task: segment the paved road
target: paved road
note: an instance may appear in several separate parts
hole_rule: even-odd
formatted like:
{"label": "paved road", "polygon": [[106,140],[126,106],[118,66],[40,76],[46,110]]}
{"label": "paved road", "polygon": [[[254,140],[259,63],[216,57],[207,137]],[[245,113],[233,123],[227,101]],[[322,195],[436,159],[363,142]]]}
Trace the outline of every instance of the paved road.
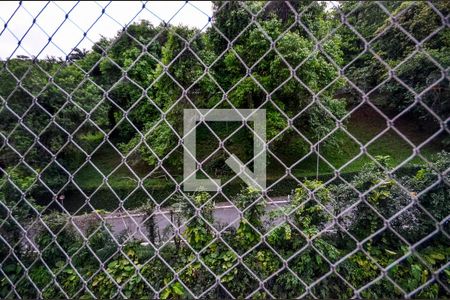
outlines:
{"label": "paved road", "polygon": [[[131,214],[109,215],[103,217],[111,227],[112,233],[116,236],[124,234],[131,238],[145,240],[148,233],[146,226],[144,224],[146,216],[140,213]],[[180,220],[178,224],[176,216],[168,210],[163,210],[154,214],[154,218],[155,226],[157,230],[158,239],[162,241],[169,239],[175,233],[175,227],[179,227],[180,232],[184,231],[185,227],[181,225],[184,221]],[[214,227],[219,230],[227,226],[232,227],[237,227],[239,223],[239,210],[228,203],[217,203],[213,213],[214,217]],[[286,205],[289,202],[286,197],[277,197],[268,203],[266,210],[269,211],[275,208]],[[74,221],[80,229],[85,230],[89,223],[89,219],[96,218],[92,215],[88,216],[80,216],[74,217]]]}

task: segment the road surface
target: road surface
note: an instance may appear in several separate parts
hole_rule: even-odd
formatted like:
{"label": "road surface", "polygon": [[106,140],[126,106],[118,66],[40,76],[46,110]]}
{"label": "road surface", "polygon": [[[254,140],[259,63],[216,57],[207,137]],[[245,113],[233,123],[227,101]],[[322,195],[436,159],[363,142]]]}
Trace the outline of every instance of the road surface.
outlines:
{"label": "road surface", "polygon": [[[141,213],[124,213],[118,214],[101,215],[109,226],[112,233],[117,237],[124,234],[130,238],[146,241],[148,234],[147,228],[144,223],[149,217]],[[172,212],[168,208],[154,214],[155,232],[156,230],[157,240],[162,241],[170,239],[175,233],[177,226],[179,231],[183,232],[185,228],[183,225],[187,220],[177,220],[177,214]],[[240,214],[239,210],[229,203],[217,203],[213,212],[214,218],[214,226],[217,230],[221,230],[228,226],[236,228],[239,224]],[[93,214],[88,215],[73,217],[74,223],[84,232],[87,228],[91,221],[100,219]],[[275,208],[284,206],[289,202],[288,197],[277,197],[267,203],[266,211],[270,211]]]}

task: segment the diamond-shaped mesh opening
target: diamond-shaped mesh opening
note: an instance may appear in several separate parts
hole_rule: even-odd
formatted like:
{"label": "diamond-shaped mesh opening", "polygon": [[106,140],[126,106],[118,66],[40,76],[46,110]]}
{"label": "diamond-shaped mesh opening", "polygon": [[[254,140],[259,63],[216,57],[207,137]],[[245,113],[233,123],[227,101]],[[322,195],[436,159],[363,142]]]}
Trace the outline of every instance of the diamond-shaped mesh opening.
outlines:
{"label": "diamond-shaped mesh opening", "polygon": [[[280,87],[280,85],[289,79],[291,75],[288,65],[272,50],[261,60],[258,61],[253,69],[252,74],[257,81],[261,84],[265,91],[271,93],[276,89]],[[274,70],[267,74],[266,70]]]}
{"label": "diamond-shaped mesh opening", "polygon": [[449,298],[449,122],[448,28],[450,8],[446,1],[319,2],[315,1],[213,2],[152,2],[146,3],[7,2],[0,4],[0,267],[0,298],[153,298]]}
{"label": "diamond-shaped mesh opening", "polygon": [[301,279],[307,284],[310,285],[319,279],[323,276],[330,271],[330,264],[310,246],[303,251],[291,260],[288,264],[290,269]]}
{"label": "diamond-shaped mesh opening", "polygon": [[[401,14],[398,18],[398,24],[402,27],[413,37],[417,40],[421,41],[429,37],[433,34],[435,30],[442,26],[443,24],[442,20],[439,14],[447,15],[449,12],[447,7],[439,4],[433,8],[434,7],[425,3],[415,3],[409,6],[401,12]],[[419,13],[425,15],[426,15],[427,22],[416,22],[412,21],[411,16],[415,15]]]}
{"label": "diamond-shaped mesh opening", "polygon": [[435,34],[427,39],[423,44],[428,49],[430,49],[426,52],[434,59],[444,68],[448,68],[449,64],[449,63],[440,53],[439,48],[447,35],[448,37],[449,28],[445,27],[440,30]]}
{"label": "diamond-shaped mesh opening", "polygon": [[[261,24],[268,20],[274,19],[282,25],[281,30],[283,32],[292,27],[295,22],[295,6],[299,4],[295,3],[284,3],[270,2],[262,7],[262,10],[258,12],[258,15],[256,21]],[[277,39],[277,36],[272,37]]]}
{"label": "diamond-shaped mesh opening", "polygon": [[[373,95],[370,99],[370,103],[374,105],[374,109],[377,109],[387,116],[393,118],[397,116],[403,110],[408,110],[414,104],[415,96],[412,91],[403,85],[402,85],[400,81],[393,79],[391,79],[384,82],[384,84],[379,87],[374,91]],[[382,96],[381,95],[388,93],[394,97],[395,97],[396,101],[392,101]]]}
{"label": "diamond-shaped mesh opening", "polygon": [[[351,210],[343,216],[340,225],[345,228],[353,237],[359,241],[361,241],[369,237],[377,232],[383,228],[383,220],[380,215],[377,214],[375,210],[365,203],[362,202],[356,206],[356,209]],[[356,221],[349,221],[348,218],[354,219]]]}
{"label": "diamond-shaped mesh opening", "polygon": [[[270,48],[270,42],[264,34],[257,25],[253,24],[236,40],[237,41],[233,44],[233,48],[236,54],[236,59],[243,63],[247,67],[251,67],[255,65],[267,52]],[[251,53],[244,50],[248,47],[248,43],[253,44],[258,46],[259,51],[255,53]]]}
{"label": "diamond-shaped mesh opening", "polygon": [[[336,271],[344,280],[352,282],[353,289],[359,289],[374,280],[379,276],[381,271],[375,262],[367,256],[364,252],[359,251],[349,257],[336,268]],[[360,272],[356,274],[350,271],[354,268],[358,269]],[[357,277],[352,278],[355,274]]]}
{"label": "diamond-shaped mesh opening", "polygon": [[[399,67],[397,73],[398,78],[404,82],[411,89],[417,93],[423,92],[427,87],[439,82],[442,78],[441,70],[422,53],[418,53],[411,57],[408,62]],[[421,70],[423,77],[413,79],[414,75],[413,74],[414,72],[418,72],[418,65],[425,64],[427,68]]]}
{"label": "diamond-shaped mesh opening", "polygon": [[[249,295],[253,292],[258,289],[258,280],[245,268],[241,264],[235,267],[236,272],[235,273],[231,280],[225,281],[222,285],[227,291],[228,297],[245,297]],[[234,280],[239,280],[239,284],[236,284]]]}
{"label": "diamond-shaped mesh opening", "polygon": [[269,292],[275,297],[280,298],[292,298],[299,297],[305,294],[305,286],[302,282],[302,279],[297,276],[291,271],[284,271],[285,270],[275,275],[273,278],[275,284],[269,288]]}
{"label": "diamond-shaped mesh opening", "polygon": [[[362,91],[366,93],[370,91],[374,88],[383,83],[388,77],[388,71],[384,65],[370,52],[366,51],[361,55],[354,59],[348,64],[344,70],[344,74],[346,75],[347,79],[351,81],[355,87]],[[370,78],[366,78],[365,74],[374,74]]]}
{"label": "diamond-shaped mesh opening", "polygon": [[[353,297],[353,292],[352,287],[347,284],[343,278],[333,274],[332,274],[327,277],[323,279],[316,285],[311,289],[311,295],[314,295],[316,297],[324,297],[331,294],[341,295],[344,297]],[[331,286],[330,282],[334,282]]]}
{"label": "diamond-shaped mesh opening", "polygon": [[[390,65],[390,67],[394,67],[400,62],[410,55],[413,50],[415,45],[413,41],[409,39],[407,35],[405,34],[399,29],[395,27],[390,27],[385,30],[371,45],[371,47],[376,54]],[[391,52],[393,48],[391,43],[397,45],[400,43],[404,43],[396,50],[398,51]],[[400,53],[399,53],[398,49],[402,49]]]}
{"label": "diamond-shaped mesh opening", "polygon": [[421,106],[429,112],[431,111],[436,118],[441,118],[443,121],[448,114],[448,101],[445,100],[441,101],[437,101],[438,97],[445,96],[448,91],[445,87],[449,87],[449,79],[447,78],[441,81],[430,89],[423,93],[422,100],[423,105]]}
{"label": "diamond-shaped mesh opening", "polygon": [[[33,133],[26,129],[22,126],[19,126],[9,134],[10,138],[8,138],[8,142],[10,146],[10,150],[15,150],[22,155],[25,155],[31,147],[33,145],[34,139]],[[5,152],[9,152],[7,147],[5,147],[4,150]]]}
{"label": "diamond-shaped mesh opening", "polygon": [[205,267],[203,267],[199,261],[191,261],[189,266],[180,274],[180,278],[186,286],[192,293],[195,297],[204,293],[215,283],[215,279],[213,275],[207,271]]}
{"label": "diamond-shaped mesh opening", "polygon": [[[221,56],[220,56],[214,61],[215,63],[211,66],[210,73],[214,79],[224,91],[228,91],[240,81],[246,74],[246,65],[239,61],[235,53],[232,49],[228,50],[225,49],[223,52],[220,52]],[[222,73],[222,69],[227,71],[225,74],[218,76],[217,75]]]}
{"label": "diamond-shaped mesh opening", "polygon": [[[394,230],[398,231],[405,240],[411,243],[415,243],[421,240],[430,235],[434,232],[436,228],[432,218],[432,214],[430,217],[430,212],[427,213],[427,211],[417,206],[412,206],[406,210],[392,221],[392,225]],[[418,222],[422,225],[420,230],[412,231],[410,225],[410,224],[414,222]]]}
{"label": "diamond-shaped mesh opening", "polygon": [[[391,269],[388,275],[392,276],[393,281],[407,293],[414,293],[416,297],[424,296],[428,295],[428,297],[434,294],[441,292],[446,293],[446,286],[442,286],[439,280],[434,279],[432,272],[439,267],[445,259],[438,255],[433,255],[429,248],[425,248],[425,249],[416,254],[410,256]],[[403,273],[404,272],[410,274],[410,279],[407,281],[399,279],[397,274]],[[422,257],[420,260],[418,256]],[[418,288],[414,287],[418,286]]]}
{"label": "diamond-shaped mesh opening", "polygon": [[280,260],[273,251],[263,249],[257,248],[251,252],[245,257],[244,262],[246,265],[250,265],[253,272],[257,276],[262,280],[266,279],[281,268],[282,264]]}
{"label": "diamond-shaped mesh opening", "polygon": [[[18,88],[14,89],[12,93],[8,95],[10,99],[11,98],[18,98],[20,102],[15,102],[8,105],[10,110],[15,114],[21,117],[26,113],[28,109],[32,104],[33,100],[33,96],[31,95],[26,91],[22,88],[18,87]],[[4,97],[4,99],[9,99],[6,97]]]}
{"label": "diamond-shaped mesh opening", "polygon": [[[323,234],[313,240],[314,245],[316,250],[327,260],[331,263],[335,263],[342,259],[350,253],[356,246],[356,241],[352,237],[346,230],[344,226],[341,227],[337,225],[326,227]],[[339,236],[344,239],[347,244],[347,247],[342,247],[338,238],[337,237]]]}
{"label": "diamond-shaped mesh opening", "polygon": [[[383,26],[390,16],[383,10],[381,6],[376,3],[369,3],[344,3],[343,10],[344,13],[350,11],[350,14],[347,15],[348,24],[352,26],[362,37],[368,41],[372,40],[377,34],[377,31],[380,26]],[[387,2],[382,5],[388,9],[398,7],[398,3],[387,3]],[[368,18],[358,22],[361,15],[366,15]]]}
{"label": "diamond-shaped mesh opening", "polygon": [[[301,231],[287,222],[283,222],[273,229],[268,235],[266,239],[268,245],[278,253],[282,258],[287,259],[294,255],[304,247],[306,246],[306,241],[305,237],[301,233]],[[283,218],[283,216],[279,216],[275,214],[274,218],[278,217],[281,221]]]}
{"label": "diamond-shaped mesh opening", "polygon": [[403,252],[406,246],[405,242],[398,242],[398,237],[393,232],[389,230],[385,230],[372,239],[365,243],[363,247],[370,255],[376,263],[385,268],[395,261],[402,257],[404,254]]}
{"label": "diamond-shaped mesh opening", "polygon": [[383,297],[387,295],[392,295],[392,294],[400,296],[405,294],[399,289],[399,288],[390,281],[384,278],[377,281],[372,284],[367,288],[361,291],[360,295],[365,298],[378,297]]}

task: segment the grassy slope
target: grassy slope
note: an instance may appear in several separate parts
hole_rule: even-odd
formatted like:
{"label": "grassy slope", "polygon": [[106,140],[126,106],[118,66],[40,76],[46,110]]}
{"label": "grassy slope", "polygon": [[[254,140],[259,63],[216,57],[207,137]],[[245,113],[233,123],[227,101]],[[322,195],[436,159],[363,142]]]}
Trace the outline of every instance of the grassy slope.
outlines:
{"label": "grassy slope", "polygon": [[[362,144],[366,147],[368,153],[374,157],[378,155],[389,155],[391,158],[391,165],[394,167],[400,164],[413,155],[413,147],[396,132],[392,129],[388,130],[374,140],[375,137],[387,128],[386,121],[382,118],[377,116],[374,111],[358,111],[352,114],[352,117],[346,125],[347,131]],[[348,162],[361,153],[360,146],[344,132],[341,131],[337,133],[342,137],[342,142],[338,149],[330,147],[322,147],[320,150],[321,155],[331,164],[337,169],[341,167]],[[421,123],[417,120],[401,120],[395,123],[395,127],[411,142],[417,146],[423,142],[435,132],[435,128],[428,127],[426,131],[421,127]],[[294,174],[298,177],[308,177],[316,175],[317,161],[317,155],[312,155],[299,164],[299,167],[294,169]],[[341,173],[349,173],[359,171],[363,165],[373,160],[367,155],[363,154],[342,169]],[[420,153],[427,158],[440,150],[439,144],[434,140],[429,142],[421,149]],[[319,175],[329,174],[333,172],[332,168],[324,161],[320,160]],[[423,162],[420,157],[416,156],[404,166]]]}
{"label": "grassy slope", "polygon": [[[397,134],[393,130],[389,130],[367,147],[367,151],[372,155],[390,155],[394,166],[402,162],[413,154],[413,148]],[[386,121],[371,111],[358,111],[353,113],[352,117],[346,125],[347,130],[358,140],[362,143],[368,142],[386,127]],[[320,150],[321,155],[337,169],[360,153],[360,147],[343,132],[338,132],[344,142],[337,148],[322,146]],[[408,138],[417,145],[422,142],[431,135],[433,130],[424,130],[420,128],[420,122],[413,120],[404,120],[394,125]],[[110,147],[97,152],[93,159],[94,164],[105,174],[110,174],[120,163],[120,156]],[[75,177],[76,182],[84,189],[96,189],[102,182],[104,177],[91,166],[86,166]],[[109,177],[109,184],[115,188],[132,188],[136,187],[133,174],[123,165]],[[317,158],[316,154],[311,154],[292,169],[296,177],[310,177],[316,175]],[[357,171],[371,159],[367,156],[363,155],[341,170],[343,174]],[[285,173],[284,167],[278,164],[267,168],[267,179],[275,180]],[[439,150],[439,146],[435,143],[429,143],[420,151],[424,156],[428,157]],[[170,183],[170,179],[160,178],[146,180],[146,186],[162,186]],[[141,177],[152,169],[143,163],[133,166],[133,170]],[[320,161],[319,170],[319,175],[331,174],[333,170],[324,161]],[[297,160],[294,153],[280,158],[284,161],[288,161],[292,163]],[[422,160],[416,157],[410,163],[418,163]]]}

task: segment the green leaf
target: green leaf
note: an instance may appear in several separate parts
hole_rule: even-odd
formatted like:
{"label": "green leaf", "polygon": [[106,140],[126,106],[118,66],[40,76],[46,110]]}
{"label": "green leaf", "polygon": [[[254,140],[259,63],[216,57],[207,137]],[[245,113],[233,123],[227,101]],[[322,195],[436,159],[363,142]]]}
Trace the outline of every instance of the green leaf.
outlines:
{"label": "green leaf", "polygon": [[184,294],[184,289],[182,285],[178,282],[174,283],[176,284],[173,284],[172,288],[175,294],[180,295],[180,296]]}
{"label": "green leaf", "polygon": [[161,299],[168,299],[171,294],[171,292],[169,288],[166,288],[160,295]]}
{"label": "green leaf", "polygon": [[414,278],[416,279],[420,279],[422,270],[421,269],[419,265],[412,265],[412,267],[411,272]]}
{"label": "green leaf", "polygon": [[318,255],[316,255],[316,258],[315,256],[317,264],[319,264],[319,266],[322,262],[322,260],[320,256]]}
{"label": "green leaf", "polygon": [[431,257],[434,259],[439,260],[444,260],[445,258],[445,256],[441,253],[431,253],[430,256]]}
{"label": "green leaf", "polygon": [[133,270],[135,268],[132,266],[127,266],[123,269],[128,272]]}

